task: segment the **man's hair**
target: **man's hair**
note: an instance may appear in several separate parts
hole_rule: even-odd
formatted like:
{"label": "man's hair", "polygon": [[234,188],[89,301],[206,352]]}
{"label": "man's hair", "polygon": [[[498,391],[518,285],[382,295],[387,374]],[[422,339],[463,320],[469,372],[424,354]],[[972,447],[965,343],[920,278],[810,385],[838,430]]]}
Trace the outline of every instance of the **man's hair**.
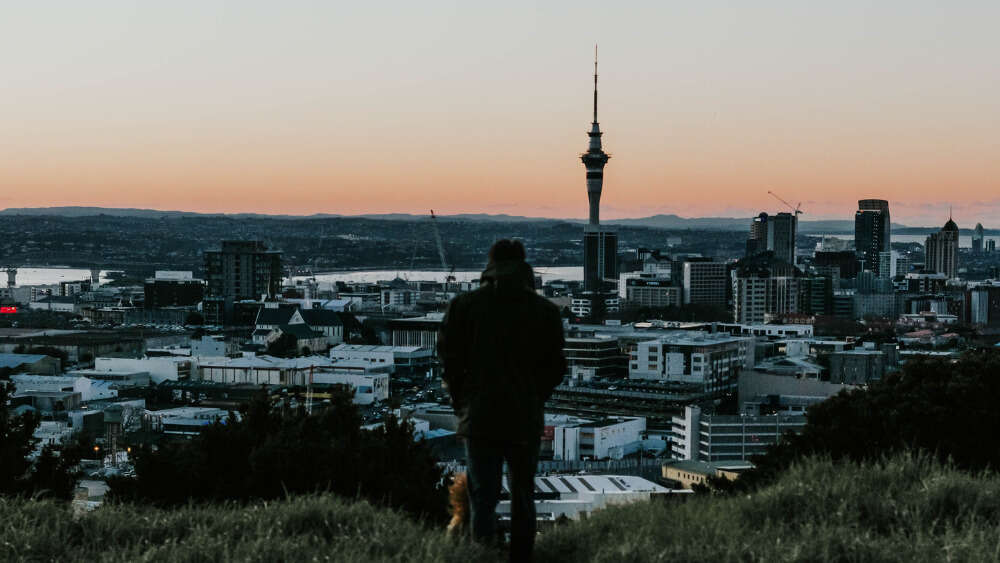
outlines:
{"label": "man's hair", "polygon": [[525,261],[526,255],[523,244],[518,240],[503,239],[495,242],[490,249],[488,255],[489,262],[492,263],[499,261]]}

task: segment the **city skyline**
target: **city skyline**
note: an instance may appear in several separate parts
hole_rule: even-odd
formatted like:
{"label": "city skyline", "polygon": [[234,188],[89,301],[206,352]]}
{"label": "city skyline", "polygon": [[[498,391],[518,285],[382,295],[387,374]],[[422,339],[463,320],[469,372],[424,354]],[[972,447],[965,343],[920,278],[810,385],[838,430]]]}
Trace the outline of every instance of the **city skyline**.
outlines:
{"label": "city skyline", "polygon": [[604,191],[602,215],[609,220],[669,213],[687,217],[744,217],[785,211],[765,193],[771,189],[807,212],[801,219],[851,219],[858,199],[888,199],[896,222],[917,226],[940,226],[951,206],[959,227],[1000,224],[996,153],[1000,146],[998,76],[987,71],[998,41],[988,30],[1000,7],[971,1],[962,12],[926,3],[847,4],[822,8],[779,2],[762,6],[694,7],[677,4],[609,13],[558,6],[501,10],[461,6],[398,7],[400,17],[383,20],[373,8],[300,4],[280,11],[254,1],[237,5],[215,2],[190,9],[105,3],[89,6],[13,6],[3,27],[9,90],[0,111],[3,118],[0,208],[86,205],[208,212],[291,214],[440,213],[502,213],[535,217],[584,218],[588,214],[575,158],[586,134],[592,44],[601,44],[602,119],[615,165]]}

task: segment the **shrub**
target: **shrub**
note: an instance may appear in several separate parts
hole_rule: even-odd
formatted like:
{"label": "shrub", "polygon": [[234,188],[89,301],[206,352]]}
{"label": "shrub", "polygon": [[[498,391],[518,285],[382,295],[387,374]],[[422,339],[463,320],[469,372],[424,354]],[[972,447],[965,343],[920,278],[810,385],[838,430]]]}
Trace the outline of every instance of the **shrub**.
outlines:
{"label": "shrub", "polygon": [[377,430],[362,430],[360,415],[347,391],[334,392],[330,407],[310,415],[300,408],[283,412],[275,410],[263,393],[242,409],[240,418],[233,415],[224,423],[218,421],[192,440],[165,444],[156,450],[144,446],[134,453],[136,477],[109,479],[112,498],[152,503],[163,506],[180,505],[193,501],[244,501],[281,498],[288,494],[330,492],[349,498],[361,497],[375,504],[397,508],[418,516],[439,520],[447,517],[447,495],[443,475],[429,449],[413,439],[412,425],[390,418]]}

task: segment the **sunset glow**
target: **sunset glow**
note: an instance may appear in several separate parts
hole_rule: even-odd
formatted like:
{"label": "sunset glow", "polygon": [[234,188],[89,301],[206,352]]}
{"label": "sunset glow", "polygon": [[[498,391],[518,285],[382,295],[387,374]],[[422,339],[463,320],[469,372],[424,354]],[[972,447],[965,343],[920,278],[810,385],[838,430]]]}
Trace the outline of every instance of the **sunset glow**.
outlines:
{"label": "sunset glow", "polygon": [[485,213],[586,218],[584,171],[577,156],[587,148],[593,43],[601,45],[601,120],[605,148],[613,157],[605,171],[601,218],[641,217],[665,212],[686,216],[744,216],[778,208],[767,189],[803,206],[805,219],[851,219],[859,197],[890,199],[894,221],[917,225],[943,224],[951,204],[959,226],[1000,227],[1000,95],[998,3],[866,2],[656,3],[613,11],[586,2],[501,5],[437,1],[394,8],[392,15],[369,3],[217,1],[190,3],[24,3],[7,6],[0,30],[4,87],[0,102],[0,208],[78,205],[214,212],[311,213]]}

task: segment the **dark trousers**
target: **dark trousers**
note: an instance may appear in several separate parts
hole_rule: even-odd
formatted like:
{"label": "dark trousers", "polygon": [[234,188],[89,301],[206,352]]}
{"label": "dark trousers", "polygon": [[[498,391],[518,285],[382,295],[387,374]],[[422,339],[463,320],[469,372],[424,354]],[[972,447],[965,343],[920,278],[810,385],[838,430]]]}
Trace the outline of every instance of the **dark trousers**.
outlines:
{"label": "dark trousers", "polygon": [[533,495],[535,475],[540,445],[538,441],[520,444],[470,438],[465,440],[468,466],[467,474],[472,534],[477,541],[488,543],[494,540],[496,533],[496,510],[501,491],[503,461],[508,463],[508,485],[511,501],[511,534],[510,561],[530,561],[536,533],[536,518]]}

